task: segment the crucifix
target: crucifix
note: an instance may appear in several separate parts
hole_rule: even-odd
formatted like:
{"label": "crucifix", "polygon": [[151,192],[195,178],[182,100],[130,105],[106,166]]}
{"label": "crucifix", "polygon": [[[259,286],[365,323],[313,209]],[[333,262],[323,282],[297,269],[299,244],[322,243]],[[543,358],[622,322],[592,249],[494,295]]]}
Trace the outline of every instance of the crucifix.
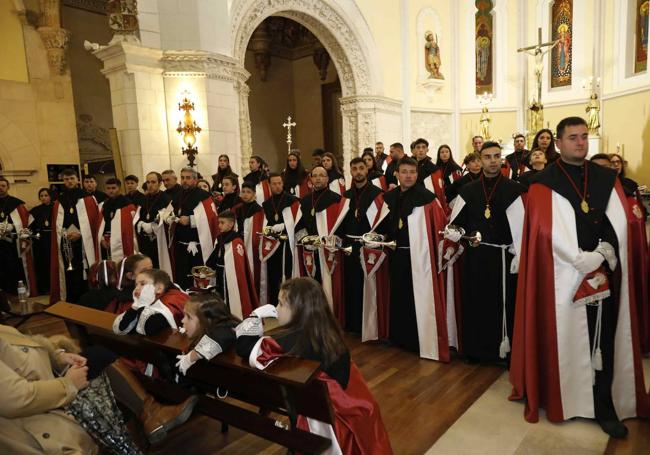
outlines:
{"label": "crucifix", "polygon": [[542,43],[542,29],[538,27],[538,39],[536,44],[526,47],[518,49],[517,52],[524,52],[529,55],[534,56],[535,60],[535,66],[534,70],[535,74],[537,89],[537,99],[533,98],[532,102],[528,107],[529,113],[528,142],[530,143],[537,131],[543,128],[543,106],[541,101],[542,93],[542,75],[544,64],[543,60],[545,55],[559,43],[559,40]]}
{"label": "crucifix", "polygon": [[291,128],[296,126],[296,122],[292,122],[292,119],[290,115],[289,115],[286,122],[281,125],[286,128],[287,128],[287,140],[286,140],[288,147],[288,152],[292,151],[291,150],[292,138],[291,132]]}

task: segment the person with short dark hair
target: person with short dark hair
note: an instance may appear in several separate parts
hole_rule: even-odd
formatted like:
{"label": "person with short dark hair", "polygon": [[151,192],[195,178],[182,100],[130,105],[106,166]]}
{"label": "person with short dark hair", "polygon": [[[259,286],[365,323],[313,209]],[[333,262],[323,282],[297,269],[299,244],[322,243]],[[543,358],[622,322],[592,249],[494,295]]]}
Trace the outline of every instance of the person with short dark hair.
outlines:
{"label": "person with short dark hair", "polygon": [[397,142],[390,145],[389,149],[390,155],[390,159],[385,160],[386,166],[384,173],[388,190],[395,188],[398,184],[396,174],[398,161],[405,156],[404,148],[402,144]]}
{"label": "person with short dark hair", "polygon": [[222,195],[217,205],[217,214],[223,211],[232,209],[233,207],[241,202],[239,195],[240,191],[239,187],[239,183],[236,177],[229,175],[223,177],[221,183],[222,187]]}
{"label": "person with short dark hair", "polygon": [[325,150],[321,148],[317,148],[312,151],[311,157],[312,155],[312,169],[317,166],[321,166],[321,159],[325,152]]}
{"label": "person with short dark hair", "polygon": [[97,201],[94,196],[89,196],[85,190],[79,188],[78,174],[73,169],[66,169],[61,173],[64,187],[53,207],[51,224],[53,228],[52,234],[57,238],[52,242],[50,276],[50,303],[55,303],[61,300],[72,303],[76,303],[81,295],[87,290],[86,276],[88,267],[98,261],[100,257],[100,249],[97,234],[101,218]]}
{"label": "person with short dark hair", "polygon": [[[198,177],[196,170],[190,167],[181,169],[182,192],[176,193],[170,204],[165,210],[164,220],[173,234],[170,247],[170,262],[173,269],[174,281],[184,289],[190,288],[193,284],[191,273],[193,266],[203,266],[212,252],[214,241],[218,232],[216,211],[211,194],[197,187]],[[166,242],[166,236],[159,236],[157,242]],[[159,248],[159,252],[164,249]]]}
{"label": "person with short dark hair", "polygon": [[[383,142],[379,141],[375,143],[374,153],[373,157],[376,165],[376,169],[384,174],[387,166],[391,161],[390,155],[389,155],[384,152],[385,148]],[[369,150],[372,152],[372,149]]]}
{"label": "person with short dark hair", "polygon": [[414,159],[416,160],[418,168],[418,184],[422,185],[431,192],[435,194],[446,213],[449,210],[444,193],[444,182],[442,170],[436,166],[428,155],[429,147],[428,141],[422,138],[418,138],[411,145],[411,151]]}
{"label": "person with short dark hair", "polygon": [[139,207],[143,204],[145,199],[145,195],[139,190],[139,180],[137,176],[130,174],[132,175],[127,175],[124,179],[126,196],[129,200],[134,206]]}
{"label": "person with short dark hair", "polygon": [[29,228],[29,222],[30,214],[23,201],[9,194],[10,184],[6,177],[0,176],[0,259],[2,266],[0,273],[0,289],[13,294],[17,294],[18,281],[22,281],[31,296],[36,296],[38,292],[37,282],[34,270],[32,251],[27,248],[26,240],[21,240],[20,236],[25,229]]}
{"label": "person with short dark hair", "polygon": [[260,305],[268,304],[277,305],[278,292],[282,282],[294,276],[299,276],[299,261],[302,257],[298,255],[295,238],[296,225],[300,210],[300,200],[285,190],[284,184],[287,180],[278,174],[272,172],[269,176],[269,182],[272,194],[262,205],[265,216],[265,226],[271,229],[272,234],[262,238],[263,243],[260,253],[262,282],[260,288]]}
{"label": "person with short dark hair", "polygon": [[[326,425],[313,420],[299,417],[298,425],[301,429],[315,433],[332,435],[332,446],[338,453],[392,455],[390,442],[381,417],[379,408],[355,363],[351,359],[342,334],[321,286],[311,278],[294,278],[283,283],[280,293],[280,300],[276,312],[268,311],[245,320],[237,329],[237,354],[247,360],[252,368],[264,369],[274,360],[282,356],[294,356],[319,362],[322,367],[315,379],[323,384],[331,398],[334,422]],[[280,329],[271,336],[263,336],[262,317],[277,317]],[[263,312],[261,307],[257,312]]]}
{"label": "person with short dark hair", "polygon": [[[460,317],[461,337],[458,341],[462,347],[464,355],[469,362],[507,362],[512,336],[517,280],[517,271],[524,212],[521,185],[501,174],[501,146],[496,142],[488,141],[483,143],[481,150],[482,172],[479,178],[461,188],[454,204],[449,223],[444,232],[445,241],[442,248],[443,270],[452,268],[456,259],[463,251],[460,247],[461,235],[481,232],[482,242],[474,248],[465,246],[460,268],[461,296]],[[456,302],[447,302],[449,307]]]}
{"label": "person with short dark hair", "polygon": [[517,180],[526,170],[526,161],[528,153],[525,148],[526,144],[526,139],[524,135],[520,133],[513,135],[514,152],[504,158],[502,170],[503,175],[513,180]]}
{"label": "person with short dark hair", "polygon": [[49,293],[50,289],[51,238],[53,229],[52,224],[52,213],[53,203],[52,192],[47,188],[41,188],[38,192],[38,197],[41,204],[33,208],[29,212],[33,219],[29,227],[34,234],[39,234],[40,237],[32,240],[32,247],[34,263],[34,268],[39,295],[45,295]]}
{"label": "person with short dark hair", "polygon": [[242,319],[249,316],[253,310],[260,306],[252,272],[250,268],[244,243],[236,228],[237,218],[234,212],[227,210],[218,214],[219,234],[215,240],[214,249],[206,261],[206,265],[215,271],[215,289],[224,299],[233,316]]}
{"label": "person with short dark hair", "polygon": [[240,193],[240,202],[231,209],[234,214],[235,212],[237,222],[236,227],[238,232],[243,239],[249,266],[251,272],[253,277],[253,285],[259,297],[261,264],[259,255],[262,238],[258,233],[261,233],[264,225],[265,216],[261,206],[256,200],[256,185],[250,182],[243,182]]}
{"label": "person with short dark hair", "polygon": [[101,258],[118,262],[124,257],[134,254],[137,249],[137,242],[133,222],[136,211],[136,206],[125,196],[120,193],[121,181],[116,178],[110,178],[105,181],[105,186],[107,197],[102,206],[100,212],[101,220],[98,232],[98,242],[101,247]]}
{"label": "person with short dark hair", "polygon": [[476,135],[472,137],[472,144],[473,152],[478,153],[479,153],[484,142],[484,137],[480,135]]}
{"label": "person with short dark hair", "polygon": [[397,175],[399,186],[385,193],[384,200],[389,212],[381,211],[383,219],[375,231],[387,235],[387,240],[395,240],[397,247],[390,255],[390,340],[396,345],[414,352],[419,352],[420,357],[449,362],[450,358],[444,303],[443,284],[441,276],[437,272],[436,246],[441,238],[438,232],[443,229],[445,222],[445,215],[441,207],[436,201],[436,195],[417,183],[418,175],[418,164],[412,157],[402,157],[397,166]]}
{"label": "person with short dark hair", "polygon": [[[134,218],[134,222],[138,246],[139,251],[150,258],[154,268],[161,268],[165,270],[171,270],[171,264],[169,264],[169,253],[157,240],[162,236],[166,235],[164,228],[160,223],[161,212],[167,207],[171,201],[170,195],[165,191],[161,191],[162,175],[157,172],[150,172],[146,176],[147,191],[142,205],[138,208]],[[165,265],[161,265],[161,258],[164,264]],[[163,252],[158,250],[163,248]]]}
{"label": "person with short dark hair", "polygon": [[525,191],[527,192],[530,186],[534,181],[537,174],[546,168],[547,161],[546,160],[546,154],[538,148],[533,148],[527,156],[529,163],[530,169],[522,174],[520,174],[517,181],[521,184]]}
{"label": "person with short dark hair", "polygon": [[82,181],[84,192],[89,196],[93,196],[96,200],[98,204],[102,204],[107,197],[106,193],[101,191],[97,190],[97,181],[94,175],[90,174],[85,174]]}
{"label": "person with short dark hair", "polygon": [[606,168],[610,168],[611,169],[612,167],[609,154],[604,153],[598,153],[589,158],[591,159],[588,160],[599,165]]}
{"label": "person with short dark hair", "polygon": [[519,284],[510,377],[514,389],[510,399],[526,399],[525,419],[536,423],[542,407],[551,423],[586,416],[595,418],[603,431],[613,438],[624,438],[629,432],[621,420],[650,414],[650,397],[645,389],[637,329],[638,317],[634,303],[635,288],[640,285],[632,272],[635,245],[630,234],[628,205],[616,173],[586,160],[589,149],[589,132],[587,122],[582,117],[567,117],[557,124],[557,142],[561,157],[537,175],[529,190],[521,252]]}

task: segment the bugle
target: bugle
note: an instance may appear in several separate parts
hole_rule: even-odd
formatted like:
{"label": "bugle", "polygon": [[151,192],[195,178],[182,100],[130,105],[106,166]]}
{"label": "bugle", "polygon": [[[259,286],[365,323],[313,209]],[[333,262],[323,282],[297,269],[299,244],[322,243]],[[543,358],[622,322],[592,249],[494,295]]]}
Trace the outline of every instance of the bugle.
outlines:
{"label": "bugle", "polygon": [[[462,227],[450,224],[446,229],[455,230],[461,233],[461,239],[467,240],[470,247],[477,247],[481,244],[482,240],[482,234],[478,231],[474,231],[469,234],[465,236],[466,232]],[[445,231],[439,231],[439,234],[444,234]]]}

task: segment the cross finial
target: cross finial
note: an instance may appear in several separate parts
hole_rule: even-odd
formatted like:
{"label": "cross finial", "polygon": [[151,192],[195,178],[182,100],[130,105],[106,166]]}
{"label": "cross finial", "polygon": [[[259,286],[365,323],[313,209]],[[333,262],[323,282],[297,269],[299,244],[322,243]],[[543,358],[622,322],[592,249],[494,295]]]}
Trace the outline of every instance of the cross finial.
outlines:
{"label": "cross finial", "polygon": [[281,125],[286,128],[287,128],[287,138],[288,152],[292,151],[291,150],[292,138],[291,132],[291,128],[296,126],[297,125],[294,121],[293,123],[291,116],[289,115],[286,122]]}

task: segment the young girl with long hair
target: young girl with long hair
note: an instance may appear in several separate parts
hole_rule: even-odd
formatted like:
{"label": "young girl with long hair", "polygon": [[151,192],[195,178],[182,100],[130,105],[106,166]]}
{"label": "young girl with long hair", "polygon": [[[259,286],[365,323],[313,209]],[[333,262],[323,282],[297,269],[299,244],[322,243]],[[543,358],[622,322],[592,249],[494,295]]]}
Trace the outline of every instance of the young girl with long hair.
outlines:
{"label": "young girl with long hair", "polygon": [[321,166],[328,172],[328,185],[331,190],[340,195],[342,195],[345,191],[345,179],[339,167],[335,156],[330,152],[326,152],[322,155],[321,162]]}
{"label": "young girl with long hair", "polygon": [[284,185],[284,190],[292,195],[300,198],[306,196],[311,190],[309,183],[309,173],[305,170],[301,160],[299,152],[291,151],[287,157],[285,168],[282,173],[282,177]]}
{"label": "young girl with long hair", "polygon": [[332,435],[332,448],[339,453],[380,454],[391,454],[392,450],[378,407],[359,370],[352,360],[343,339],[343,334],[332,313],[321,285],[311,278],[296,278],[285,281],[281,286],[277,309],[277,318],[281,328],[270,336],[264,336],[260,317],[275,317],[271,304],[260,307],[236,329],[238,354],[247,359],[252,367],[263,369],[283,356],[294,356],[321,362],[321,370],[316,377],[327,386],[336,421],[333,427],[323,430],[324,423],[312,419],[299,416],[298,427],[308,431],[316,431],[316,427]]}

